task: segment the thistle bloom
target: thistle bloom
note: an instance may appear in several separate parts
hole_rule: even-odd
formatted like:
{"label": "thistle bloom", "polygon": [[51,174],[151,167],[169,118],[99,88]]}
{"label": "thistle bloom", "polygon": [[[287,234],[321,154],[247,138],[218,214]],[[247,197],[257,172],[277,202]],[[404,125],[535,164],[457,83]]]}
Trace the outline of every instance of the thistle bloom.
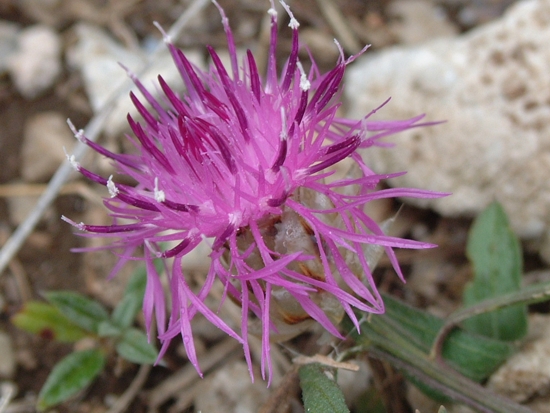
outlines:
{"label": "thistle bloom", "polygon": [[[379,175],[368,169],[357,150],[380,144],[380,138],[416,126],[422,116],[404,121],[376,121],[343,119],[337,116],[339,91],[345,68],[356,56],[345,59],[342,50],[336,67],[322,75],[313,61],[307,74],[299,61],[298,23],[287,6],[282,3],[291,19],[292,47],[289,57],[279,75],[276,64],[277,14],[271,3],[271,36],[266,77],[260,76],[254,57],[249,50],[239,66],[233,35],[223,10],[219,7],[227,37],[231,66],[228,73],[217,53],[210,46],[211,67],[205,72],[194,66],[165,34],[165,39],[186,90],[185,95],[179,95],[159,76],[158,81],[164,97],[156,99],[134,75],[129,73],[147,104],[131,93],[130,97],[143,120],[138,122],[128,114],[128,121],[134,136],[129,138],[137,152],[133,154],[116,154],[87,139],[81,131],[74,130],[76,137],[113,162],[119,175],[133,178],[135,186],[119,183],[112,177],[104,178],[73,162],[80,174],[108,188],[110,195],[104,202],[114,220],[112,226],[81,225],[63,218],[90,236],[113,237],[112,248],[122,249],[120,262],[115,271],[142,246],[148,276],[143,308],[148,331],[155,317],[163,354],[172,338],[181,334],[189,359],[200,373],[194,346],[191,321],[198,313],[243,345],[246,360],[251,368],[251,358],[248,341],[249,323],[253,318],[259,325],[262,342],[261,372],[271,377],[270,334],[279,331],[283,325],[312,319],[335,336],[341,337],[335,325],[345,312],[360,327],[352,308],[371,313],[383,313],[384,307],[371,275],[373,248],[384,249],[398,274],[402,275],[392,248],[429,248],[433,245],[386,236],[379,225],[364,212],[364,205],[373,200],[391,197],[437,197],[436,193],[407,189],[375,189],[380,180],[399,175]],[[182,268],[182,258],[204,241],[211,246],[211,266],[199,291],[192,289]],[[242,310],[240,330],[230,326],[204,303],[216,281],[223,285],[224,295],[239,304]],[[153,263],[155,257],[165,260],[171,303],[170,317],[166,323],[165,295]],[[326,169],[349,157],[358,174],[338,180],[326,180],[333,172]]]}

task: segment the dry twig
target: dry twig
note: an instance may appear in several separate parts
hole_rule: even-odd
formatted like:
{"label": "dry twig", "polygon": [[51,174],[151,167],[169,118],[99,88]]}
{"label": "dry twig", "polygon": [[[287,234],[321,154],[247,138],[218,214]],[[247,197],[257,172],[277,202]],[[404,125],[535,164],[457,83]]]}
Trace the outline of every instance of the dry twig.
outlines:
{"label": "dry twig", "polygon": [[141,366],[138,373],[128,388],[112,407],[106,413],[121,413],[125,412],[133,400],[144,385],[152,366],[147,364]]}
{"label": "dry twig", "polygon": [[350,53],[355,54],[361,50],[362,46],[356,38],[352,30],[341,12],[335,4],[333,0],[316,0],[325,18],[333,30],[338,40],[346,51]]}
{"label": "dry twig", "polygon": [[[154,411],[164,403],[192,385],[199,377],[194,367],[190,363],[164,381],[152,390],[148,398],[150,411]],[[209,350],[206,354],[199,358],[199,363],[203,372],[206,372],[218,364],[228,360],[230,354],[241,346],[240,343],[229,337]]]}
{"label": "dry twig", "polygon": [[294,365],[283,377],[278,387],[271,393],[266,401],[260,408],[259,413],[280,413],[287,412],[290,406],[291,399],[298,396],[299,390],[299,383],[298,366]]}

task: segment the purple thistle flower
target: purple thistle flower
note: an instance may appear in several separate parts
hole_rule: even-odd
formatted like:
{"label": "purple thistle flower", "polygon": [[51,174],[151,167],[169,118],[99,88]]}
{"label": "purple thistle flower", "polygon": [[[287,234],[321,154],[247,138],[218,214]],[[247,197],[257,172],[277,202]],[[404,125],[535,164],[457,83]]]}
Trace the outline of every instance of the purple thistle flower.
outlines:
{"label": "purple thistle flower", "polygon": [[[134,94],[129,95],[144,121],[138,121],[127,115],[137,154],[116,154],[87,139],[81,131],[74,134],[96,151],[112,160],[120,174],[135,179],[136,186],[115,183],[112,176],[106,179],[74,163],[80,174],[108,188],[111,197],[104,201],[113,218],[113,224],[106,226],[78,224],[64,217],[66,221],[92,236],[115,238],[112,247],[122,249],[121,259],[114,272],[130,259],[137,248],[143,247],[148,276],[143,308],[148,331],[155,316],[163,355],[172,338],[181,334],[190,361],[200,373],[193,340],[191,321],[198,312],[223,331],[243,344],[245,356],[252,374],[248,334],[250,317],[260,322],[262,342],[262,374],[271,377],[270,334],[309,317],[335,336],[341,337],[336,325],[345,312],[360,327],[352,308],[371,313],[382,313],[385,307],[372,279],[372,250],[384,248],[398,274],[403,279],[393,248],[429,248],[434,245],[386,236],[380,226],[364,212],[364,205],[372,200],[397,197],[435,198],[442,194],[412,189],[375,189],[380,180],[400,175],[377,175],[365,165],[357,150],[379,144],[382,137],[417,126],[422,116],[403,121],[366,121],[370,114],[360,121],[338,118],[340,86],[346,66],[358,56],[344,58],[342,49],[336,67],[321,76],[314,62],[307,74],[299,61],[298,23],[287,6],[292,34],[292,51],[280,75],[276,69],[277,13],[271,3],[271,37],[266,77],[262,79],[250,50],[240,67],[232,33],[223,10],[214,2],[220,11],[228,42],[231,65],[229,74],[214,49],[207,47],[213,64],[207,71],[199,70],[164,36],[186,89],[186,95],[180,96],[159,76],[158,81],[164,96],[158,101],[133,74],[129,73],[151,110]],[[211,266],[199,291],[191,290],[182,269],[182,258],[198,246],[204,239],[211,244]],[[204,303],[216,279],[222,282],[225,294],[242,307],[242,321],[239,332],[234,330]],[[159,256],[166,261],[172,305],[168,322],[165,318],[166,308],[164,292],[152,261]],[[326,169],[348,157],[360,172],[357,176],[325,183],[325,179],[334,173]],[[167,242],[176,242],[175,246],[162,249]],[[354,187],[353,194],[343,188]]]}

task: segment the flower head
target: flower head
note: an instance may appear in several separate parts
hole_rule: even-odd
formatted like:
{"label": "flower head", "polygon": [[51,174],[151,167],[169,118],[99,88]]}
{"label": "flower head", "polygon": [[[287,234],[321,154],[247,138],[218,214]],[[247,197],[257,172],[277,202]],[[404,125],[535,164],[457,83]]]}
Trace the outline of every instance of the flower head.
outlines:
{"label": "flower head", "polygon": [[[215,51],[208,46],[212,64],[206,72],[197,68],[166,38],[167,44],[186,90],[185,95],[179,95],[159,76],[158,81],[164,96],[157,100],[135,76],[131,75],[146,104],[132,93],[130,97],[143,119],[138,121],[128,114],[136,154],[115,154],[89,140],[79,131],[75,134],[96,151],[112,160],[119,174],[136,180],[135,186],[119,183],[117,177],[104,178],[76,164],[76,168],[86,177],[107,187],[111,197],[104,201],[113,218],[113,225],[99,226],[71,223],[92,236],[114,237],[113,247],[123,248],[121,263],[129,259],[137,248],[143,247],[148,277],[143,307],[148,330],[155,316],[163,353],[171,339],[181,334],[189,358],[200,373],[194,347],[191,321],[198,313],[243,344],[247,361],[251,365],[248,336],[251,317],[259,322],[263,346],[262,372],[270,371],[270,334],[284,329],[284,325],[313,319],[335,336],[340,336],[336,324],[345,312],[360,327],[352,308],[373,313],[383,313],[384,307],[371,275],[373,248],[384,248],[398,274],[402,276],[392,248],[427,248],[433,245],[386,236],[380,226],[364,212],[364,205],[373,200],[390,197],[436,197],[435,193],[408,189],[375,189],[380,180],[398,175],[377,175],[365,165],[357,150],[378,144],[381,137],[419,125],[420,116],[406,121],[370,122],[367,118],[357,121],[337,117],[340,86],[346,67],[356,56],[345,59],[342,50],[336,66],[326,74],[320,74],[314,61],[306,74],[299,60],[298,23],[287,6],[283,5],[290,17],[293,48],[280,74],[276,67],[277,14],[271,3],[271,39],[265,79],[259,74],[254,56],[249,50],[240,65],[228,19],[218,5],[227,37],[231,66],[228,71]],[[182,258],[205,240],[211,247],[211,266],[199,291],[192,290],[182,269]],[[204,302],[216,280],[223,284],[224,294],[240,305],[242,312],[240,330],[231,327]],[[171,302],[170,320],[165,320],[165,298],[159,277],[151,261],[158,256],[166,261]],[[327,182],[333,172],[326,169],[349,157],[357,172],[354,176]]]}

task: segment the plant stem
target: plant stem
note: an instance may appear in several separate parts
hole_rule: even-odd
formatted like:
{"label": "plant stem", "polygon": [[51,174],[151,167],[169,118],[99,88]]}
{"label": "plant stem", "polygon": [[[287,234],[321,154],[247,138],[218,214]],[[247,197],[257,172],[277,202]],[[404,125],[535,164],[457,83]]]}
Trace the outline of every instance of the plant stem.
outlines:
{"label": "plant stem", "polygon": [[368,351],[372,356],[386,360],[399,369],[403,370],[448,397],[482,412],[493,413],[533,413],[533,411],[508,399],[493,393],[471,380],[465,377],[443,363],[438,363],[430,358],[429,354],[418,348],[403,332],[390,317],[383,315],[370,317],[370,321],[363,324],[359,340],[363,345],[363,349]]}
{"label": "plant stem", "polygon": [[444,342],[449,333],[460,323],[465,320],[474,316],[514,305],[519,304],[527,305],[547,301],[550,299],[550,283],[542,283],[528,286],[517,291],[482,301],[472,306],[458,310],[449,316],[446,320],[435,339],[429,356],[438,360],[442,360],[441,354]]}

